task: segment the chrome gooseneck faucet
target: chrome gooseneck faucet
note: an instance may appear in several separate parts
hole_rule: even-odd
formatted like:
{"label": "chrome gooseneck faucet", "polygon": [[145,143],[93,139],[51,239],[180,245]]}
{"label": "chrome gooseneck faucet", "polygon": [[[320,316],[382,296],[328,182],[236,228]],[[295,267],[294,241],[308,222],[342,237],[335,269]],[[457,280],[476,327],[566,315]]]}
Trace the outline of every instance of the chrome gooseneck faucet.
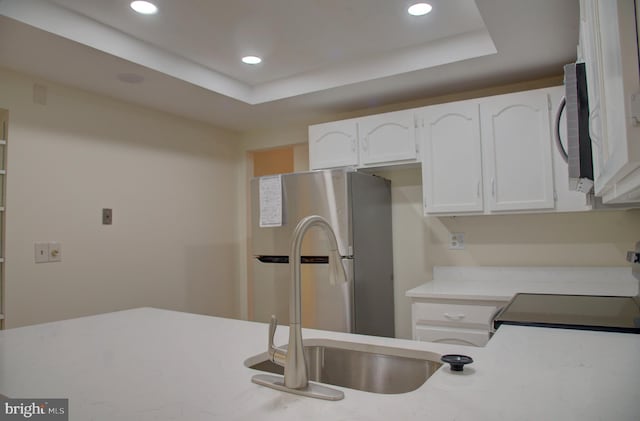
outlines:
{"label": "chrome gooseneck faucet", "polygon": [[295,228],[290,247],[289,263],[291,267],[290,302],[289,307],[290,318],[289,339],[287,350],[276,348],[273,343],[273,339],[277,325],[277,319],[273,315],[269,327],[269,344],[268,353],[271,361],[284,367],[284,384],[280,377],[268,375],[257,375],[252,378],[253,382],[280,390],[312,397],[330,400],[338,400],[343,398],[344,394],[340,391],[316,384],[308,382],[307,367],[305,359],[301,328],[301,268],[300,264],[302,243],[306,232],[312,227],[320,227],[325,233],[329,241],[329,276],[332,284],[337,281],[346,282],[346,274],[340,258],[336,237],[328,222],[320,216],[312,215],[301,220]]}

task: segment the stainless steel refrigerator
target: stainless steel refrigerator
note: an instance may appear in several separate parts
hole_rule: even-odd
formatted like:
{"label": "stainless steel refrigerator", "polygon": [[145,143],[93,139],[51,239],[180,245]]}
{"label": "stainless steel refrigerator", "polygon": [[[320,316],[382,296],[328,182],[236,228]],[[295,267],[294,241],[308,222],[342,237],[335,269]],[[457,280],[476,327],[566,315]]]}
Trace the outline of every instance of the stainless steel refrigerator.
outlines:
{"label": "stainless steel refrigerator", "polygon": [[328,269],[328,245],[322,231],[313,228],[308,231],[302,246],[302,323],[304,327],[390,337],[394,337],[394,308],[390,181],[373,175],[340,169],[287,174],[257,178],[251,180],[252,228],[252,307],[254,320],[267,322],[273,313],[281,324],[289,324],[289,294],[290,276],[289,257],[291,236],[296,225],[305,215],[320,215],[327,220],[335,232],[342,261],[347,273],[347,282],[330,285]]}

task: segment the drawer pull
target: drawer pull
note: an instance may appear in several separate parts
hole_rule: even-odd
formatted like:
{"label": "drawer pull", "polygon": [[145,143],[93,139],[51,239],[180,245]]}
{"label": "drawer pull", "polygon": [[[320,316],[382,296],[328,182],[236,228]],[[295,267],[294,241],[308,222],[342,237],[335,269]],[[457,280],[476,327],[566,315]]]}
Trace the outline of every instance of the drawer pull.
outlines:
{"label": "drawer pull", "polygon": [[451,320],[460,320],[464,319],[465,315],[465,314],[462,313],[458,314],[454,314],[444,313],[444,317]]}

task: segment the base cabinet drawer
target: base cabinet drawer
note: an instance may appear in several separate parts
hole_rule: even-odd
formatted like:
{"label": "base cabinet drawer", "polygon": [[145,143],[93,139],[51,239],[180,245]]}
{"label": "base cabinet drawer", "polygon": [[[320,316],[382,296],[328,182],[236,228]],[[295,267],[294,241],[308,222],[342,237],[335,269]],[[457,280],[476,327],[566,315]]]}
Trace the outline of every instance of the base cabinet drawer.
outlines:
{"label": "base cabinet drawer", "polygon": [[492,330],[492,320],[507,301],[491,299],[478,299],[418,298],[412,301],[412,332],[414,340],[484,347],[489,340]]}
{"label": "base cabinet drawer", "polygon": [[482,347],[486,345],[489,339],[489,330],[455,328],[428,326],[414,326],[414,340],[452,344],[463,345],[468,345]]}
{"label": "base cabinet drawer", "polygon": [[475,327],[489,329],[492,319],[498,310],[498,306],[482,305],[473,305],[442,303],[425,303],[417,302],[412,304],[412,316],[414,320],[414,324],[424,322],[437,325],[444,324],[454,324],[461,327]]}

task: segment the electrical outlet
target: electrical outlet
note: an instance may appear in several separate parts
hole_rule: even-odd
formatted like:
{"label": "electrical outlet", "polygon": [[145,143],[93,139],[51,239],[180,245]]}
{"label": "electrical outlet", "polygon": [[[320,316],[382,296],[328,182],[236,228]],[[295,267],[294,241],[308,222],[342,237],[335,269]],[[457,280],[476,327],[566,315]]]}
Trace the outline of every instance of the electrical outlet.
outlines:
{"label": "electrical outlet", "polygon": [[460,250],[464,249],[464,233],[452,233],[451,232],[450,237],[449,249],[456,250]]}
{"label": "electrical outlet", "polygon": [[45,263],[49,261],[49,243],[38,242],[34,244],[34,253],[35,263]]}
{"label": "electrical outlet", "polygon": [[60,262],[62,257],[61,246],[62,245],[58,242],[49,242],[48,247],[48,261],[51,262]]}

